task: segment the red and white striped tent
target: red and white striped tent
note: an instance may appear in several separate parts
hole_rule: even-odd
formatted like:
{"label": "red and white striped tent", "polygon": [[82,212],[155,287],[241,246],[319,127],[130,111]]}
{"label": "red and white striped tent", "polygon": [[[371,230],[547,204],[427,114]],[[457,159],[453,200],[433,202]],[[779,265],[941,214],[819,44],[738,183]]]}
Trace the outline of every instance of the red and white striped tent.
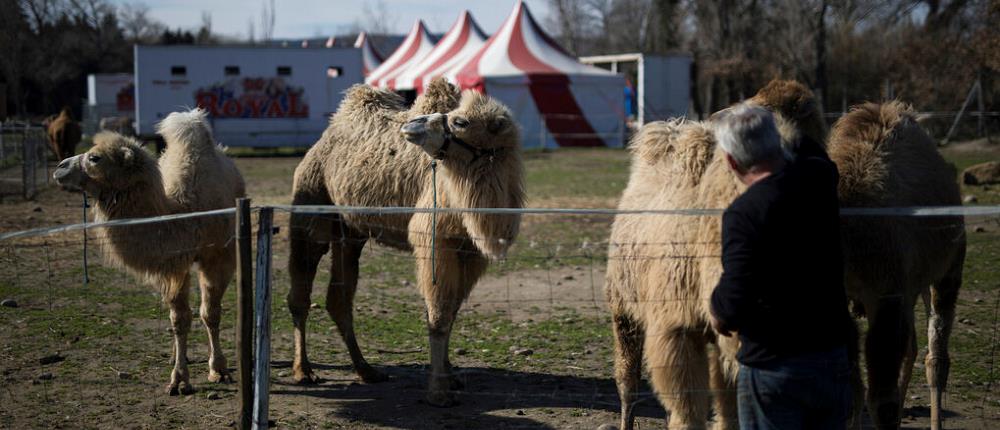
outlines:
{"label": "red and white striped tent", "polygon": [[396,51],[366,77],[365,83],[375,87],[392,87],[395,83],[395,79],[409,67],[418,63],[433,49],[434,42],[422,20],[417,20],[410,32]]}
{"label": "red and white striped tent", "polygon": [[624,138],[624,77],[609,71],[582,64],[564,50],[540,28],[525,4],[519,0],[511,14],[500,28],[476,54],[443,74],[463,88],[479,90],[506,104],[511,110],[522,129],[524,146],[552,148],[570,146],[622,146]]}
{"label": "red and white striped tent", "polygon": [[397,90],[415,90],[419,93],[423,91],[424,86],[437,77],[442,76],[445,71],[470,58],[485,44],[487,37],[468,11],[464,11],[455,23],[426,56],[419,62],[409,67],[396,78],[394,83],[389,83],[389,88]]}
{"label": "red and white striped tent", "polygon": [[[373,71],[381,65],[383,61],[383,57],[375,49],[368,37],[366,32],[361,32],[358,36],[353,46],[362,50],[362,76],[366,77]],[[327,43],[327,47],[332,47],[334,43],[334,39],[332,36]]]}

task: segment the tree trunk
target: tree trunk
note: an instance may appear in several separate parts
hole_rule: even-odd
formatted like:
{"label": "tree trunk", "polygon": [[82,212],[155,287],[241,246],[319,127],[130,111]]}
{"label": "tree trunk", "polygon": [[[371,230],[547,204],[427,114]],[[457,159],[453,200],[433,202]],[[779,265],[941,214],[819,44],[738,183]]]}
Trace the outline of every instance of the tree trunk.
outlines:
{"label": "tree trunk", "polygon": [[828,0],[822,0],[817,22],[815,83],[814,90],[820,106],[824,106],[825,96],[827,92],[826,63],[826,34],[825,17],[828,7]]}

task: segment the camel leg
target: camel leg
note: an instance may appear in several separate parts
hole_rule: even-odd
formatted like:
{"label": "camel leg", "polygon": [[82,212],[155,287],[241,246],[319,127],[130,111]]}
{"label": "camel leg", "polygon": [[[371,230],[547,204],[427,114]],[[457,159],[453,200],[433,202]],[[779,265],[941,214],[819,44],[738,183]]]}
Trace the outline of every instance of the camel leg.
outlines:
{"label": "camel leg", "polygon": [[706,348],[706,339],[702,333],[664,326],[647,326],[644,352],[654,391],[662,404],[669,412],[667,427],[671,429],[704,429],[708,418],[710,401],[708,360]]}
{"label": "camel leg", "polygon": [[949,274],[931,288],[931,312],[928,322],[928,353],[925,360],[927,380],[931,391],[931,430],[939,430],[942,425],[942,406],[943,394],[946,389],[950,367],[950,359],[948,351],[948,344],[955,316],[955,308],[959,291],[962,281],[962,266],[964,262],[964,246],[961,257],[957,259]]}
{"label": "camel leg", "polygon": [[633,430],[634,408],[637,399],[637,394],[641,378],[643,331],[638,322],[628,315],[620,314],[613,317],[613,326],[615,337],[615,378],[621,405],[621,417],[620,430]]}
{"label": "camel leg", "polygon": [[426,304],[430,348],[431,370],[427,400],[430,405],[441,407],[449,407],[457,404],[451,390],[459,384],[453,372],[448,356],[450,335],[455,318],[462,303],[480,276],[484,273],[488,263],[478,252],[459,241],[448,241],[448,243],[439,243],[438,253],[435,257],[437,277],[432,276],[431,259],[427,248],[417,248],[418,281]]}
{"label": "camel leg", "polygon": [[[709,357],[710,386],[714,404],[715,418],[714,428],[720,430],[735,429],[739,428],[737,400],[736,372],[728,370],[720,345],[708,349]],[[720,341],[730,341],[727,339],[720,339]],[[736,341],[732,341],[734,349]]]}
{"label": "camel leg", "polygon": [[853,318],[849,320],[848,332],[849,334],[847,348],[850,368],[851,370],[850,381],[852,388],[852,407],[851,420],[848,424],[848,429],[860,430],[862,427],[864,412],[865,389],[862,376],[860,358],[859,331],[856,323]]}
{"label": "camel leg", "polygon": [[312,370],[307,356],[306,325],[311,304],[311,293],[318,263],[329,248],[328,239],[320,240],[324,233],[329,234],[328,229],[321,229],[320,226],[324,226],[330,222],[322,217],[292,214],[290,224],[290,252],[288,266],[291,279],[291,285],[287,298],[288,307],[293,319],[295,352],[293,364],[293,378],[296,383],[316,383],[319,379]]}
{"label": "camel leg", "polygon": [[163,299],[170,308],[170,316],[174,338],[174,367],[171,374],[171,380],[166,390],[168,394],[172,396],[180,394],[192,394],[194,390],[190,383],[187,359],[187,338],[191,327],[192,317],[189,301],[189,277],[185,271],[182,279],[170,281]]}
{"label": "camel leg", "polygon": [[901,415],[903,407],[904,409],[906,396],[911,379],[914,365],[917,353],[917,343],[915,325],[913,312],[908,312],[911,318],[908,324],[910,326],[909,333],[909,337],[906,346],[899,381],[899,392],[901,397],[900,408]]}
{"label": "camel leg", "polygon": [[[913,330],[913,305],[901,295],[878,298],[876,303],[866,303],[870,326],[866,339],[865,355],[868,372],[868,400],[869,409],[877,428],[899,428],[901,416],[902,394],[899,389],[900,374],[910,337],[909,331]],[[894,291],[902,291],[901,287]]]}
{"label": "camel leg", "polygon": [[[226,360],[220,344],[219,327],[221,319],[221,303],[226,290],[235,270],[235,256],[233,252],[226,252],[209,261],[201,261],[199,268],[199,283],[201,294],[200,317],[206,328],[209,342],[209,370],[208,381],[213,382],[233,382],[227,367]],[[229,250],[235,250],[230,245]]]}
{"label": "camel leg", "polygon": [[349,353],[354,370],[365,383],[373,383],[387,380],[386,375],[377,371],[368,364],[363,355],[357,341],[353,325],[353,302],[357,286],[359,267],[359,261],[365,242],[361,240],[344,239],[331,244],[331,277],[327,292],[326,306],[329,314],[336,324]]}

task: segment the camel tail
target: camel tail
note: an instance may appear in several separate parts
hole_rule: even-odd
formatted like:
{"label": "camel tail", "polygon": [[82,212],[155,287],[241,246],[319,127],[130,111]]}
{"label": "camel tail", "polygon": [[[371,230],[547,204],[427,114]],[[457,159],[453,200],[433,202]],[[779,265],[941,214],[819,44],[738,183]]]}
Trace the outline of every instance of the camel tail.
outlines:
{"label": "camel tail", "polygon": [[188,111],[171,113],[156,126],[157,132],[164,138],[167,148],[175,148],[193,151],[212,150],[215,146],[211,128],[207,118],[207,112],[199,107]]}

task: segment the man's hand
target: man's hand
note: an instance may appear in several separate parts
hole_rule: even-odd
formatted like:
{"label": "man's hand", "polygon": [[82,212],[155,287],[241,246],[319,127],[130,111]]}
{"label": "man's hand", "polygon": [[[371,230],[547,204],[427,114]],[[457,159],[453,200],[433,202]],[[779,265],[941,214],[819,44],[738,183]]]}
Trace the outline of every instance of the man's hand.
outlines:
{"label": "man's hand", "polygon": [[730,331],[723,329],[722,324],[713,313],[710,317],[710,322],[713,329],[719,334],[725,337],[729,337],[733,334]]}

